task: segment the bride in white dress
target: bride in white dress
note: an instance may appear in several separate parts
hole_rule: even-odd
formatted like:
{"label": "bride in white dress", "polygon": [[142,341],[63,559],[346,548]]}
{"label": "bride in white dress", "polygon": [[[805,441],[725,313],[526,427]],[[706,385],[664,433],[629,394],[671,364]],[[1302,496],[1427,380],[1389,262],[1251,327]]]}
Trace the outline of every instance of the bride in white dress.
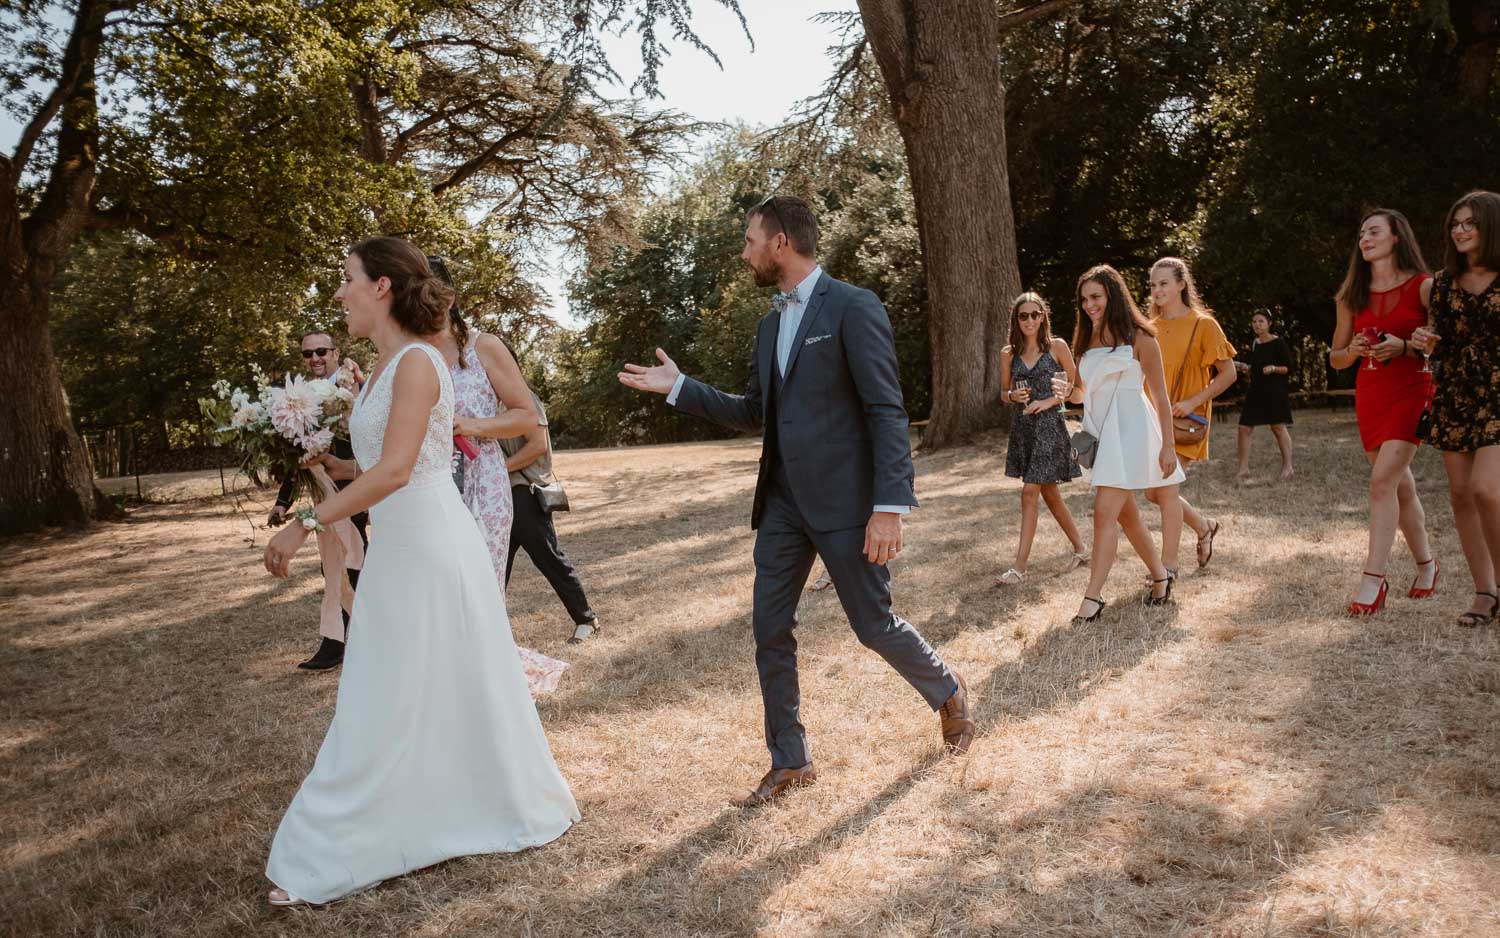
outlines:
{"label": "bride in white dress", "polygon": [[405,240],[377,237],[352,248],[339,294],[352,336],[371,338],[381,357],[356,403],[350,422],[353,447],[361,473],[349,487],[319,504],[303,524],[288,525],[266,547],[266,568],[279,577],[289,576],[291,557],[310,531],[306,525],[327,524],[368,508],[374,532],[352,615],[357,624],[346,652],[334,717],[313,766],[275,834],[267,867],[272,905],[321,904],[364,890],[388,878],[459,856],[516,851],[554,841],[580,818],[573,797],[556,766],[532,702],[483,536],[450,479],[454,395],[446,362],[424,339],[445,328],[453,292],[433,276],[423,254]]}
{"label": "bride in white dress", "polygon": [[1099,618],[1107,604],[1101,594],[1117,554],[1119,527],[1151,572],[1152,588],[1145,601],[1149,606],[1170,603],[1174,578],[1162,563],[1133,497],[1133,491],[1170,487],[1167,497],[1176,497],[1176,486],[1185,480],[1172,443],[1171,413],[1160,350],[1153,328],[1138,310],[1120,273],[1106,264],[1089,269],[1078,281],[1077,296],[1080,309],[1072,349],[1078,358],[1079,386],[1069,389],[1064,375],[1053,378],[1058,393],[1084,405],[1083,429],[1097,437],[1098,445],[1090,477],[1095,496],[1090,580],[1075,621],[1091,622]]}

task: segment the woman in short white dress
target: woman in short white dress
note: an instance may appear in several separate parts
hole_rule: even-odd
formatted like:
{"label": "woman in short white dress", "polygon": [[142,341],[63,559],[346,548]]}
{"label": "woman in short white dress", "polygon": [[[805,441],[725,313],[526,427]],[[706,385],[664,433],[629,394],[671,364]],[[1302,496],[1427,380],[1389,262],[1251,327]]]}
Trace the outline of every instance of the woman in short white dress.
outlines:
{"label": "woman in short white dress", "polygon": [[1185,479],[1173,446],[1171,404],[1168,398],[1161,355],[1152,326],[1139,311],[1120,273],[1106,264],[1090,269],[1077,281],[1079,311],[1072,350],[1078,359],[1079,385],[1069,389],[1065,375],[1054,378],[1057,391],[1084,405],[1083,428],[1099,440],[1090,479],[1095,495],[1090,581],[1074,621],[1097,620],[1107,604],[1101,594],[1117,554],[1118,528],[1123,528],[1128,540],[1151,572],[1152,587],[1145,601],[1149,606],[1170,603],[1174,579],[1162,562],[1133,498],[1134,491],[1177,486]]}
{"label": "woman in short white dress", "polygon": [[446,326],[452,291],[433,275],[421,251],[399,238],[376,238],[355,245],[346,261],[340,298],[351,335],[372,339],[381,359],[356,401],[349,428],[360,474],[346,489],[325,500],[273,537],[264,555],[267,569],[282,578],[309,531],[369,507],[373,531],[332,721],[314,764],[276,831],[267,866],[271,905],[321,904],[349,895],[390,878],[458,856],[516,851],[554,841],[580,817],[574,800],[555,764],[528,690],[485,541],[451,479],[454,394],[447,364],[429,340]]}

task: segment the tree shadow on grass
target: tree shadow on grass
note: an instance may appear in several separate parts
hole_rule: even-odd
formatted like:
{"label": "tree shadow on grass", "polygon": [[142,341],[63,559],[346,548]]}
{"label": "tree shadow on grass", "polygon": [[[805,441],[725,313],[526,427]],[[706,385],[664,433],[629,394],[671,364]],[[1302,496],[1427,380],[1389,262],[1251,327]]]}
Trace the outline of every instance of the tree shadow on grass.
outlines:
{"label": "tree shadow on grass", "polygon": [[[1500,852],[1500,738],[1479,728],[1500,721],[1500,648],[1447,629],[1423,637],[1412,633],[1409,610],[1403,620],[1360,623],[1285,658],[1256,647],[1254,630],[1207,637],[1208,660],[1196,664],[1178,705],[1211,713],[1230,701],[1243,701],[1265,667],[1302,690],[1289,698],[1269,695],[1219,728],[1216,746],[1227,759],[1242,755],[1265,769],[1247,781],[1237,781],[1242,765],[1199,764],[1177,784],[1155,781],[1153,759],[1160,736],[1145,738],[1126,762],[1080,782],[1038,806],[1008,813],[1006,795],[953,787],[944,798],[949,823],[985,834],[977,843],[906,881],[894,894],[818,920],[819,934],[860,935],[911,927],[913,910],[927,910],[932,933],[1005,935],[1240,934],[1247,926],[1283,935],[1425,933],[1429,911],[1411,897],[1387,904],[1345,893],[1336,872],[1321,896],[1307,897],[1317,874],[1298,879],[1299,866],[1364,837],[1400,803],[1403,817],[1428,820],[1427,836],[1442,848],[1483,861]],[[1252,565],[1247,575],[1272,582],[1313,586],[1338,561],[1320,554],[1296,554]],[[1246,623],[1284,622],[1293,598],[1268,592],[1244,606]],[[1225,784],[1245,786],[1239,797],[1264,806],[1248,812],[1234,809]],[[1264,798],[1256,787],[1277,786]],[[1487,660],[1476,670],[1476,650]]]}

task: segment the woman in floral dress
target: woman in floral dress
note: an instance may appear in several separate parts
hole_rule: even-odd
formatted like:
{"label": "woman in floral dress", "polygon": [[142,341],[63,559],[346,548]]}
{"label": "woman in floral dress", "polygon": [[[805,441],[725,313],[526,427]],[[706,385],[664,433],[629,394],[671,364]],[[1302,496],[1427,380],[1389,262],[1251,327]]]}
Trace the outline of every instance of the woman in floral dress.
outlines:
{"label": "woman in floral dress", "polygon": [[1013,301],[1009,334],[1012,343],[1001,352],[1002,396],[1014,409],[1007,453],[1006,476],[1022,480],[1020,538],[1013,565],[997,577],[997,585],[1015,585],[1024,581],[1039,515],[1039,503],[1045,503],[1073,549],[1063,573],[1088,564],[1088,550],[1058,487],[1083,474],[1072,456],[1068,431],[1062,412],[1063,401],[1051,391],[1053,375],[1065,375],[1071,385],[1077,381],[1076,368],[1066,342],[1050,334],[1050,307],[1038,293],[1024,292]]}
{"label": "woman in floral dress", "polygon": [[[485,539],[497,578],[504,590],[514,507],[506,456],[498,441],[521,435],[538,424],[533,398],[515,359],[503,341],[496,336],[475,332],[471,333],[456,303],[450,310],[450,330],[432,340],[449,365],[455,396],[453,425],[455,436],[467,438],[479,452],[464,463],[462,494]],[[517,646],[528,684],[535,696],[553,691],[568,664],[527,648]],[[433,263],[435,273],[451,284],[451,278],[440,259]]]}
{"label": "woman in floral dress", "polygon": [[1459,624],[1473,627],[1495,622],[1500,616],[1500,465],[1500,194],[1476,190],[1459,199],[1448,212],[1444,267],[1432,281],[1429,327],[1416,329],[1410,343],[1430,351],[1435,386],[1428,442],[1442,452],[1449,479],[1454,521],[1474,583],[1474,601],[1469,610],[1458,617]]}

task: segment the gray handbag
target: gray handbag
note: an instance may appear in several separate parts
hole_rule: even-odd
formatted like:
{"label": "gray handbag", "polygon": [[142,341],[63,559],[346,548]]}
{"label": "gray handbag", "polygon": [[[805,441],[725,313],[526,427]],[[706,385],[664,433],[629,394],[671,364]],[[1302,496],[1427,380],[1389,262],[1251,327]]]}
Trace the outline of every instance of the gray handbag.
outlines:
{"label": "gray handbag", "polygon": [[[1070,440],[1073,458],[1083,469],[1092,469],[1097,455],[1099,440],[1093,433],[1081,429],[1071,435]],[[1119,379],[1116,377],[1115,388],[1104,415],[1107,419],[1119,390]],[[1101,420],[1098,425],[1102,426],[1105,421]]]}

